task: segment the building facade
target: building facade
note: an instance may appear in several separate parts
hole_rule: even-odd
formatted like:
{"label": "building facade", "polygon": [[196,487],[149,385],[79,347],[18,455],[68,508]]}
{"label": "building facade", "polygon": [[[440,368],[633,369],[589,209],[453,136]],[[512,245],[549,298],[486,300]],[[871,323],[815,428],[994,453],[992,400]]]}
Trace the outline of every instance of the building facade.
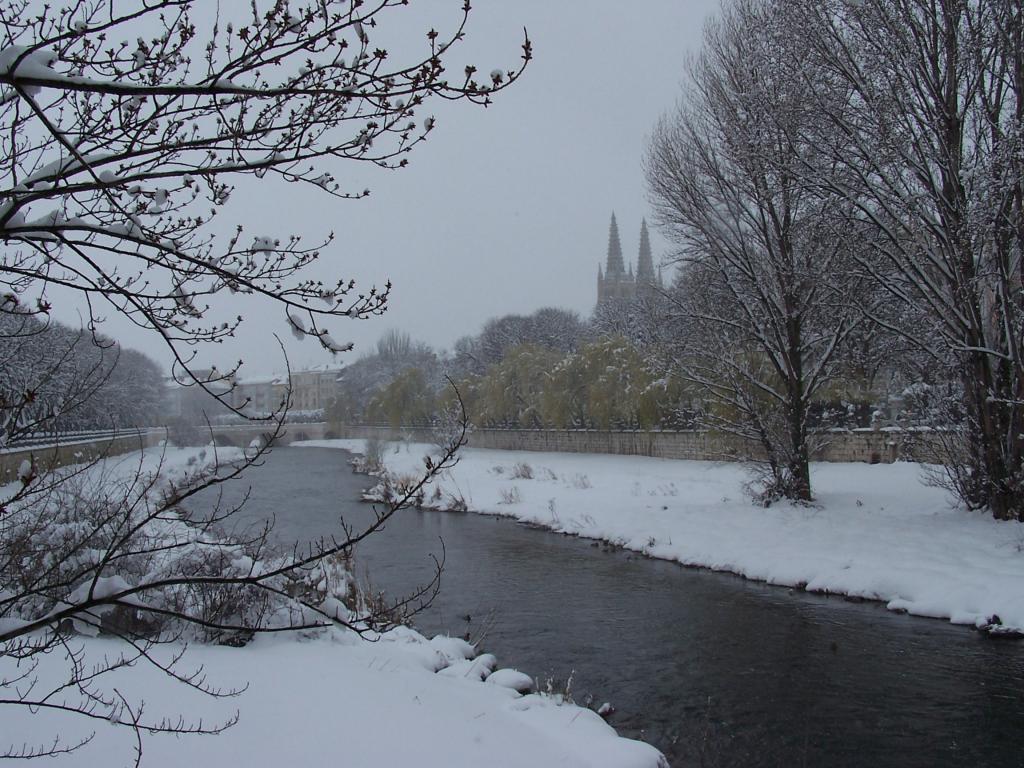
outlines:
{"label": "building facade", "polygon": [[325,410],[337,394],[340,368],[323,366],[304,370],[292,371],[290,375],[238,380],[232,392],[232,404],[237,408],[251,414],[266,414],[280,409],[289,392],[291,397],[289,411],[294,416]]}

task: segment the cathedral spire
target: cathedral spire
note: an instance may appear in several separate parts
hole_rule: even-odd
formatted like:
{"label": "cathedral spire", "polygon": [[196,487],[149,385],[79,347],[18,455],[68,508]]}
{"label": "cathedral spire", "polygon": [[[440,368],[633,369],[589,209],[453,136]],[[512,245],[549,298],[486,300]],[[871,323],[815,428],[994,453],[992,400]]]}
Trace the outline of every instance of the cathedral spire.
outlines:
{"label": "cathedral spire", "polygon": [[606,276],[610,278],[624,275],[625,271],[620,240],[615,214],[612,212],[609,234],[607,258],[607,264],[605,272]]}
{"label": "cathedral spire", "polygon": [[639,253],[637,265],[637,277],[638,281],[654,284],[657,278],[655,274],[648,230],[645,218],[641,224]]}

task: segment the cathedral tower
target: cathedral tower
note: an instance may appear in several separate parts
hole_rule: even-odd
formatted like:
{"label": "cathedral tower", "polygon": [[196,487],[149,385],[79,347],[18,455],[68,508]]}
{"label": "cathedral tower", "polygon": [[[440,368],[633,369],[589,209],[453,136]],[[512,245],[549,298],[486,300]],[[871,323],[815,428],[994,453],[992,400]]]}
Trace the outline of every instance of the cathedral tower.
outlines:
{"label": "cathedral tower", "polygon": [[641,225],[639,250],[636,281],[637,285],[636,294],[638,298],[644,298],[655,294],[663,288],[660,274],[655,271],[646,220],[644,218]]}
{"label": "cathedral tower", "polygon": [[608,242],[607,255],[606,277],[621,276],[625,275],[625,269],[616,218],[613,211],[611,217]]}
{"label": "cathedral tower", "polygon": [[635,296],[636,288],[636,282],[632,272],[632,265],[627,273],[623,258],[620,238],[615,214],[613,212],[610,223],[606,261],[603,274],[600,265],[598,273],[598,304],[609,301],[630,300]]}

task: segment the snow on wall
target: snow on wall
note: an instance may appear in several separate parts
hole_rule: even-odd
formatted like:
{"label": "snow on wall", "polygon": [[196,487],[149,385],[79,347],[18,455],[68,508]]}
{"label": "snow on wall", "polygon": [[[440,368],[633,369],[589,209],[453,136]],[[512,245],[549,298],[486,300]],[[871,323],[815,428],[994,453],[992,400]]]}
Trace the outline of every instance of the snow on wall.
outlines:
{"label": "snow on wall", "polygon": [[[648,456],[657,458],[697,460],[724,460],[736,455],[738,443],[730,438],[704,431],[642,431],[483,429],[475,429],[469,434],[468,447],[565,453],[593,453]],[[928,461],[934,458],[927,433],[884,430],[856,430],[829,433],[825,445],[812,456],[814,460],[832,462],[891,463],[898,460]],[[327,431],[340,438],[359,439],[374,437],[388,441],[410,441],[431,443],[434,439],[430,429],[415,427],[354,426],[331,422]]]}

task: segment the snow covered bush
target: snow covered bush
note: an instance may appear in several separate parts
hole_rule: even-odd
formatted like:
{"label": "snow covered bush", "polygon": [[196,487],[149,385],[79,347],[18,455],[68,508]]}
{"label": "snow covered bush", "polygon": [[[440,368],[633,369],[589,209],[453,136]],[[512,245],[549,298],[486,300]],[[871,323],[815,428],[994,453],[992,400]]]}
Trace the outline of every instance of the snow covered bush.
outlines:
{"label": "snow covered bush", "polygon": [[513,485],[507,488],[500,488],[499,493],[500,499],[499,503],[507,505],[517,504],[521,502],[521,496],[518,487]]}
{"label": "snow covered bush", "polygon": [[514,479],[533,479],[534,475],[532,466],[526,462],[516,462],[513,466],[510,476]]}
{"label": "snow covered bush", "polygon": [[353,458],[353,465],[357,471],[372,474],[380,472],[384,469],[383,457],[389,446],[388,442],[376,436],[370,436],[364,442],[363,453]]}
{"label": "snow covered bush", "polygon": [[[266,445],[247,455],[236,449],[142,454],[137,458],[70,467],[40,476],[29,471],[20,481],[0,489],[0,705],[36,708],[60,693],[62,711],[93,718],[98,710],[113,722],[143,731],[185,733],[213,733],[226,724],[207,725],[142,718],[139,707],[120,700],[102,684],[105,673],[140,662],[154,664],[185,684],[210,695],[222,695],[200,673],[179,670],[180,653],[169,663],[155,661],[154,646],[184,640],[242,645],[256,633],[341,626],[360,634],[393,626],[437,589],[436,579],[412,595],[390,604],[379,595],[361,596],[351,573],[352,546],[381,528],[394,512],[420,498],[432,473],[449,467],[459,443],[453,443],[430,470],[406,480],[392,492],[369,525],[299,551],[280,551],[271,544],[269,524],[240,537],[224,530],[237,508],[193,502],[199,492],[230,481],[265,455]],[[123,640],[125,650],[106,659],[99,667],[85,669],[76,637],[102,635]],[[54,746],[10,747],[0,755],[51,754],[75,748],[55,738]],[[55,663],[63,660],[66,682],[50,687]],[[46,679],[39,672],[39,658],[49,656]]]}
{"label": "snow covered bush", "polygon": [[[289,569],[290,558],[270,547],[264,529],[247,538],[230,537],[220,526],[232,511],[219,508],[192,512],[186,502],[195,490],[230,477],[241,465],[223,464],[212,454],[178,468],[160,461],[154,468],[99,465],[61,470],[42,484],[31,483],[12,500],[5,500],[3,555],[0,572],[4,595],[0,602],[0,613],[8,622],[62,626],[80,634],[127,633],[157,641],[171,636],[217,642],[238,633],[309,622],[301,606],[322,610],[328,598],[349,597],[349,608],[354,608],[352,586],[338,573],[336,555],[298,570]],[[351,614],[346,609],[326,614],[346,622]],[[257,589],[253,580],[273,571]]]}

